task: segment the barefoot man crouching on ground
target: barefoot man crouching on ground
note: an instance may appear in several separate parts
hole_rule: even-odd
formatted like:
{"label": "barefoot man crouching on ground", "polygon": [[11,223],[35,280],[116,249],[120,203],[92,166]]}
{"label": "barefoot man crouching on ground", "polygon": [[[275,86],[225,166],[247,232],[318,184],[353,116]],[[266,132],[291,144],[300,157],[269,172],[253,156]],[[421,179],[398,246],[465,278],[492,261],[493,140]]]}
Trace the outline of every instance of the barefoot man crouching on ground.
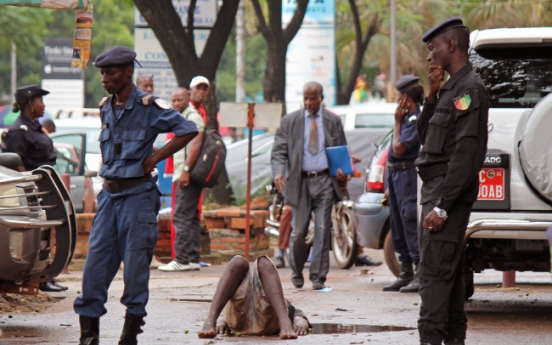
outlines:
{"label": "barefoot man crouching on ground", "polygon": [[[260,256],[255,262],[250,270],[249,263],[243,256],[235,256],[230,262],[220,278],[208,315],[202,330],[197,335],[201,338],[213,338],[218,334],[224,334],[230,331],[235,334],[240,333],[244,335],[275,335],[279,333],[280,339],[295,339],[299,335],[306,335],[310,326],[309,321],[302,312],[294,307],[284,296],[278,273],[272,261],[266,256]],[[219,315],[227,303],[226,310],[226,317]]]}

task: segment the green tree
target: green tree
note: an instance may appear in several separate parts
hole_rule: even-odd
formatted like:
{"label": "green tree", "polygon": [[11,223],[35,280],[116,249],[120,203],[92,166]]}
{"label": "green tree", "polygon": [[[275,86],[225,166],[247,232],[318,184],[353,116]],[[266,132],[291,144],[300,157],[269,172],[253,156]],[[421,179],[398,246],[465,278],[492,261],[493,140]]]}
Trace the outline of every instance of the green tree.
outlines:
{"label": "green tree", "polygon": [[[155,34],[168,57],[175,74],[176,79],[179,85],[189,85],[190,80],[197,75],[202,75],[213,81],[228,38],[232,31],[239,3],[237,0],[222,0],[218,15],[202,53],[200,57],[196,52],[193,39],[194,35],[193,24],[195,7],[197,0],[190,0],[187,19],[187,25],[183,26],[180,18],[176,12],[171,0],[133,0],[136,6]],[[207,127],[218,128],[215,89],[211,88],[205,104],[208,115]]]}
{"label": "green tree", "polygon": [[[103,0],[94,0],[94,12],[91,47],[90,61],[88,66],[85,71],[85,107],[96,107],[101,98],[107,95],[101,84],[101,76],[97,68],[94,67],[92,63],[99,54],[115,46],[121,45],[133,48],[134,44],[134,7],[131,1]],[[49,31],[46,37],[62,37],[72,38],[75,26],[75,10],[60,10],[58,11],[52,11],[53,21],[48,27]]]}
{"label": "green tree", "polygon": [[7,103],[11,102],[11,64],[10,59],[11,45],[12,41],[16,43],[18,60],[17,67],[17,86],[34,83],[40,84],[42,65],[40,58],[36,59],[28,59],[27,56],[35,56],[40,53],[42,46],[41,37],[46,34],[47,25],[52,19],[50,10],[23,7],[5,6],[0,6],[0,90],[1,100]]}
{"label": "green tree", "polygon": [[295,36],[300,28],[304,18],[309,0],[296,0],[296,8],[292,18],[285,28],[282,28],[282,0],[270,0],[263,4],[258,0],[251,0],[257,21],[257,26],[258,30],[263,36],[266,42],[267,47],[265,75],[263,82],[264,100],[271,102],[280,102],[285,104],[285,86],[286,64],[286,56],[288,45]]}

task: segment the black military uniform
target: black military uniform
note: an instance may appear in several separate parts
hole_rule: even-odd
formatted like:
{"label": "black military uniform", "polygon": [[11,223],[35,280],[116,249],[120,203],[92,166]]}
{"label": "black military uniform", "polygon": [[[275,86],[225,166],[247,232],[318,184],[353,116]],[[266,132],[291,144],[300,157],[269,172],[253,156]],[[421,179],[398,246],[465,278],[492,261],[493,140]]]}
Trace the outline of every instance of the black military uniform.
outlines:
{"label": "black military uniform", "polygon": [[[56,154],[54,150],[52,139],[42,130],[42,126],[38,122],[31,119],[21,113],[9,130],[6,137],[6,152],[15,152],[20,156],[25,170],[32,170],[44,165],[48,165],[53,166],[56,162]],[[22,105],[32,98],[49,94],[48,91],[40,89],[37,85],[29,85],[17,89],[15,96],[18,104]]]}
{"label": "black military uniform", "polygon": [[[483,164],[486,152],[489,97],[486,87],[469,63],[452,75],[441,88],[436,103],[425,103],[417,125],[418,133],[422,146],[419,157],[416,161],[419,175],[423,182],[421,191],[422,221],[436,207],[436,213],[446,219],[443,228],[440,232],[429,232],[420,226],[421,247],[420,278],[420,293],[422,300],[418,325],[421,343],[440,344],[444,340],[446,344],[464,344],[467,319],[464,309],[465,292],[463,262],[465,249],[464,236],[472,206],[478,195],[478,173]],[[423,42],[430,42],[439,35],[453,28],[464,27],[461,19],[456,17],[444,21],[428,31],[424,36]]]}

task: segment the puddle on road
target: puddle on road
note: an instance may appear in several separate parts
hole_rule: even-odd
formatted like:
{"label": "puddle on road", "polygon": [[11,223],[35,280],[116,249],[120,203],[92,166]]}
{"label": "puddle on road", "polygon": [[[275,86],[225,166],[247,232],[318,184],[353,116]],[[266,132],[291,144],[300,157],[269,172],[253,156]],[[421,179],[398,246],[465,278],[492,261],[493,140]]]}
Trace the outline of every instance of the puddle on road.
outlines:
{"label": "puddle on road", "polygon": [[399,331],[414,330],[415,328],[392,326],[385,326],[363,325],[348,324],[326,323],[321,323],[319,324],[312,324],[312,334],[328,334],[351,333],[365,333],[386,332]]}

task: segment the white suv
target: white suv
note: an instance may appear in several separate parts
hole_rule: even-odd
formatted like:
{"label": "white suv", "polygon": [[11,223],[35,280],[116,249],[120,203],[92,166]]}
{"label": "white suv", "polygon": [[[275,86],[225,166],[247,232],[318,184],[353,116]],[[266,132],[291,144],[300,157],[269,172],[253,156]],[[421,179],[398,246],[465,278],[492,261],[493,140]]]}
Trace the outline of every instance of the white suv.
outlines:
{"label": "white suv", "polygon": [[471,36],[472,45],[470,59],[476,71],[487,86],[491,99],[488,128],[489,132],[488,149],[484,168],[480,173],[480,185],[479,200],[475,203],[466,235],[466,297],[473,295],[473,274],[489,268],[504,271],[550,271],[550,254],[545,229],[552,224],[552,132],[552,96],[548,96],[552,91],[552,28],[514,28],[474,31]]}

